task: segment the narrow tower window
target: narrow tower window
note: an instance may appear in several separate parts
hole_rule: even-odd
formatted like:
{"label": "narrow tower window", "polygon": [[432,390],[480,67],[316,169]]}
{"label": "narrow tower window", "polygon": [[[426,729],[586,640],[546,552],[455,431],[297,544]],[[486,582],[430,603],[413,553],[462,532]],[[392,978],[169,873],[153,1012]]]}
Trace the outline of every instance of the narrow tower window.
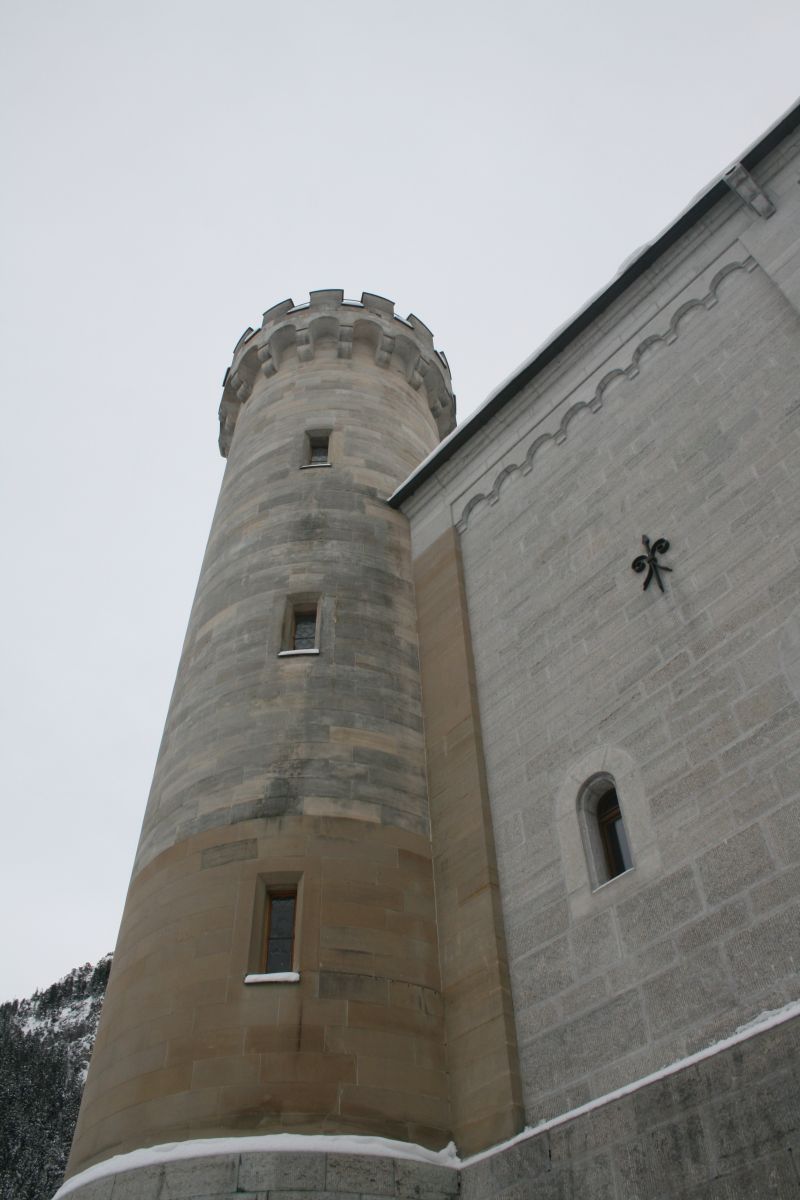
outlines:
{"label": "narrow tower window", "polygon": [[293,963],[296,901],[297,897],[296,890],[277,893],[270,893],[267,898],[267,910],[265,924],[264,972],[270,974],[293,971]]}
{"label": "narrow tower window", "polygon": [[299,874],[292,872],[281,873],[276,877],[259,876],[256,882],[248,959],[248,969],[242,981],[246,984],[279,984],[299,982],[299,929],[302,924],[302,880]]}
{"label": "narrow tower window", "polygon": [[292,642],[292,650],[306,650],[315,648],[316,632],[316,606],[314,609],[304,608],[295,609],[294,614]]}
{"label": "narrow tower window", "polygon": [[304,596],[297,598],[291,598],[287,601],[279,656],[319,654],[319,598],[310,598]]}

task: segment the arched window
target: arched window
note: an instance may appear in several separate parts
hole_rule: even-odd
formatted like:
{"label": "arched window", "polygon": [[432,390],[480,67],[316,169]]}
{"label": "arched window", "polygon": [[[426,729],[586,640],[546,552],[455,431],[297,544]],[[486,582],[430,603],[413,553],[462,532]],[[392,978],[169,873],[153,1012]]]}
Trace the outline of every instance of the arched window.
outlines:
{"label": "arched window", "polygon": [[580,790],[578,798],[578,807],[582,833],[591,875],[593,887],[597,887],[633,868],[633,859],[614,778],[605,772],[589,778]]}
{"label": "arched window", "polygon": [[632,867],[632,857],[615,787],[610,787],[598,803],[596,818],[601,834],[609,878],[613,878]]}

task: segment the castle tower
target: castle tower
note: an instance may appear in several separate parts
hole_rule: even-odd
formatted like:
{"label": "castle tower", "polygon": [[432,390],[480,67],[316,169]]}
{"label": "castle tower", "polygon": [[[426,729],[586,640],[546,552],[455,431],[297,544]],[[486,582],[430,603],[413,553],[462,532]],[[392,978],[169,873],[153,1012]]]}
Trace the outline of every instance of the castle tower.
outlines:
{"label": "castle tower", "polygon": [[111,1156],[162,1143],[279,1132],[375,1134],[441,1148],[450,1135],[413,589],[406,518],[385,500],[455,424],[448,366],[421,321],[396,317],[391,303],[373,294],[351,303],[338,291],[318,291],[306,305],[280,304],[266,312],[261,330],[243,335],[226,376],[220,414],[220,448],[228,461],[176,679],[69,1167],[70,1176]]}

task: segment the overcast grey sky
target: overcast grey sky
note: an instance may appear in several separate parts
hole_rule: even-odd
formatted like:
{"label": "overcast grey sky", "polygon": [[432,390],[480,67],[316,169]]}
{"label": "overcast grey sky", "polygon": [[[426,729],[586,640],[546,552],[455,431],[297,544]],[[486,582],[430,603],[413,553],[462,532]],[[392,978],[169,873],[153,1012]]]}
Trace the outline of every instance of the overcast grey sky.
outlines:
{"label": "overcast grey sky", "polygon": [[2,113],[2,365],[5,393],[2,481],[4,530],[2,741],[3,835],[0,845],[0,904],[6,932],[0,957],[0,1000],[26,994],[113,946],[167,705],[223,465],[216,448],[216,412],[223,374],[240,333],[276,301],[323,287],[379,291],[427,322],[450,361],[462,419],[532,350],[793,102],[797,91],[798,0],[676,0],[665,6],[630,0],[543,2],[264,0],[6,0],[0,18]]}

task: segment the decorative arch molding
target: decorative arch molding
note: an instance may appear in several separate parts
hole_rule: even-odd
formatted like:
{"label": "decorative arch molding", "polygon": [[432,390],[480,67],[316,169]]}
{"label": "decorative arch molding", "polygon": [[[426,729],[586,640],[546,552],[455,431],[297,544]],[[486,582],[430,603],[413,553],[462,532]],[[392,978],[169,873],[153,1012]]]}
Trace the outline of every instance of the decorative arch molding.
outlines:
{"label": "decorative arch molding", "polygon": [[[569,902],[574,919],[585,916],[622,900],[660,873],[661,862],[654,828],[640,770],[634,758],[622,748],[605,743],[569,765],[555,799],[555,820]],[[590,848],[582,821],[585,816],[580,810],[581,798],[592,781],[599,777],[613,781],[620,803],[633,856],[634,868],[598,885],[593,877]]]}
{"label": "decorative arch molding", "polygon": [[639,375],[641,362],[658,346],[670,346],[677,341],[683,324],[689,314],[697,310],[708,311],[718,304],[720,287],[725,279],[739,271],[752,272],[757,265],[756,260],[750,255],[740,261],[730,262],[720,268],[712,278],[705,296],[688,300],[675,309],[664,332],[649,335],[637,344],[627,365],[610,369],[598,380],[590,397],[575,402],[566,410],[555,430],[537,436],[528,447],[520,463],[505,463],[496,476],[490,489],[475,494],[467,501],[455,526],[459,533],[465,532],[475,509],[484,504],[493,505],[497,503],[504,484],[514,475],[527,475],[532,470],[537,453],[546,444],[562,445],[566,440],[569,426],[578,415],[587,411],[596,414],[602,409],[606,390],[621,379],[633,380]]}

